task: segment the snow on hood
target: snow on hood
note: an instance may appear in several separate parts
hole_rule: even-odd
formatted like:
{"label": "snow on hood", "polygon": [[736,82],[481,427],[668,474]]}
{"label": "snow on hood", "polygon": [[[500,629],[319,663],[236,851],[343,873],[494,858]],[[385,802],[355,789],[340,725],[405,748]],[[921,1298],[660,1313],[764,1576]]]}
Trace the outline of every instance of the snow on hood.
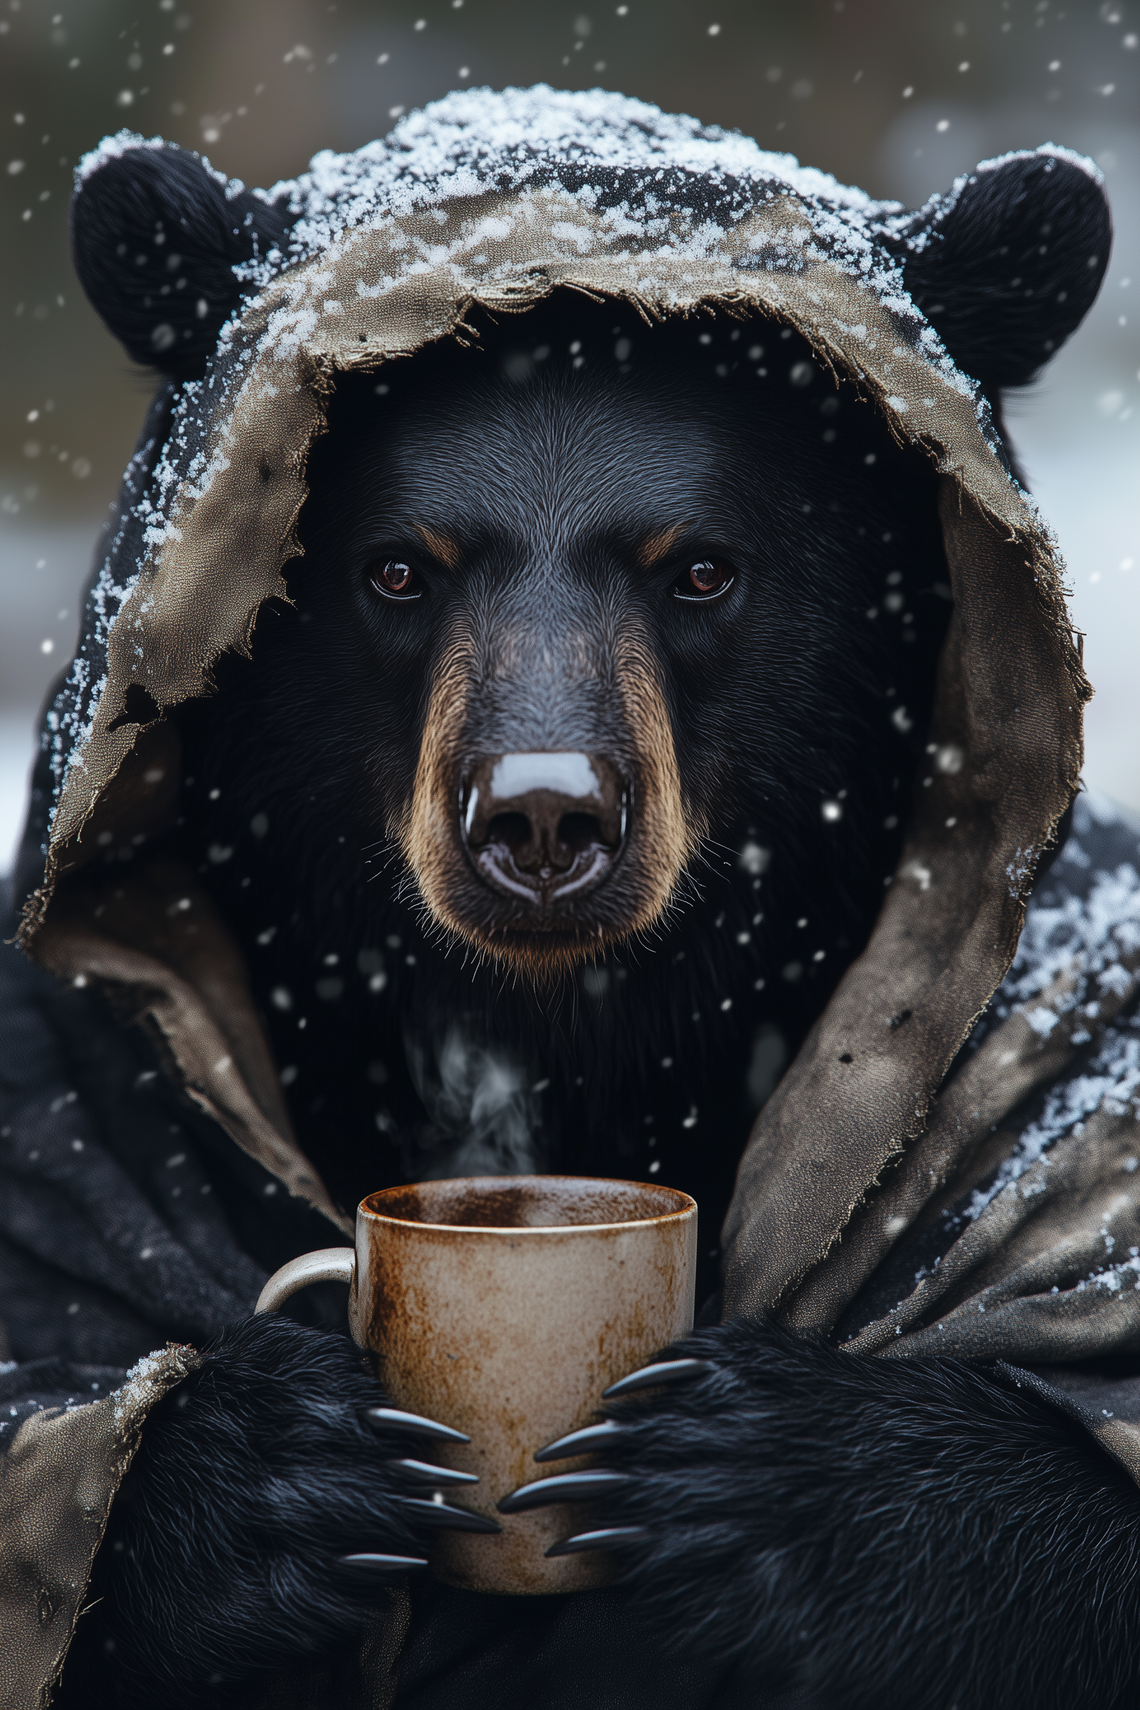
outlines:
{"label": "snow on hood", "polygon": [[[959,1046],[1005,974],[1017,944],[1034,869],[1078,785],[1085,681],[1071,637],[1053,539],[1003,463],[984,400],[908,296],[896,258],[904,213],[734,134],[613,94],[542,88],[458,93],[402,120],[387,138],[347,155],[318,154],[306,175],[258,193],[297,214],[290,246],[244,267],[245,301],[224,329],[204,379],[160,390],[130,470],[87,603],[78,654],[46,721],[44,741],[54,780],[25,846],[25,872],[46,861],[24,914],[23,945],[65,977],[162,985],[156,958],[139,974],[139,943],[75,913],[76,879],[92,886],[100,852],[172,824],[179,794],[177,739],[165,711],[206,691],[220,653],[246,649],[262,602],[286,592],[281,570],[295,551],[307,456],[340,373],[378,368],[461,331],[472,305],[518,314],[564,285],[633,304],[649,321],[715,307],[791,326],[880,409],[895,435],[939,470],[939,510],[955,602],[940,669],[925,775],[899,866],[872,938],[763,1113],[743,1158],[738,1194],[726,1228],[728,1294],[736,1310],[761,1309],[787,1297],[832,1248],[879,1174],[922,1132],[931,1102]],[[223,1088],[191,1008],[213,1000],[182,985],[160,1016],[170,1054],[231,1134],[306,1194],[301,1163],[272,1158],[281,1101],[257,1094],[268,1130],[233,1091],[233,1064],[264,1088],[273,1076],[249,1026],[233,1046],[238,987],[231,980],[221,1031],[232,1044]],[[79,179],[112,152],[142,141],[121,133],[86,158]],[[158,910],[156,891],[129,932]]]}
{"label": "snow on hood", "polygon": [[[977,488],[1005,522],[1025,527],[1026,496],[1012,506],[987,405],[975,383],[960,372],[905,290],[895,251],[886,245],[901,211],[741,136],[605,91],[573,93],[538,88],[457,93],[401,120],[389,136],[348,154],[318,153],[306,174],[258,193],[297,215],[290,246],[236,269],[249,291],[242,309],[222,330],[212,371],[178,391],[171,420],[148,438],[128,475],[120,519],[89,599],[79,652],[48,725],[60,829],[71,840],[88,817],[102,785],[90,773],[89,751],[108,678],[110,635],[143,574],[180,535],[179,516],[232,467],[232,435],[216,430],[241,395],[267,379],[263,371],[313,355],[330,367],[362,365],[342,325],[369,302],[393,299],[416,278],[447,283],[453,300],[440,325],[421,325],[409,346],[456,327],[464,300],[521,306],[575,273],[639,301],[653,315],[714,299],[774,309],[800,328],[823,355],[875,392],[902,436],[921,440],[928,416],[953,393],[966,405]],[[779,276],[802,280],[818,265],[847,283],[840,307],[810,289],[780,303]],[[83,157],[76,184],[125,148],[166,146],[123,130]],[[362,332],[369,366],[410,348]],[[203,668],[220,649],[203,637]],[[243,616],[248,634],[259,598]],[[909,388],[892,370],[909,367]]]}

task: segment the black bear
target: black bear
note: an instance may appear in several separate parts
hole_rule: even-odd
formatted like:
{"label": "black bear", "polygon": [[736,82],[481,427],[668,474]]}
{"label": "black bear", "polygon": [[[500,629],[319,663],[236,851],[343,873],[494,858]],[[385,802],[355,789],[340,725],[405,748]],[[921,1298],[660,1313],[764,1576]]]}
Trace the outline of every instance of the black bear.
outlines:
{"label": "black bear", "polygon": [[[1104,194],[1088,165],[1053,148],[989,163],[917,214],[869,202],[735,139],[618,99],[538,91],[455,96],[371,147],[268,195],[243,191],[177,148],[114,138],[83,165],[72,212],[76,267],[91,299],[132,356],[165,375],[98,563],[79,655],[50,710],[17,885],[33,969],[12,957],[2,1266],[13,1422],[96,1392],[167,1334],[206,1349],[145,1359],[122,1394],[109,1517],[37,1632],[68,1608],[72,1645],[20,1649],[29,1694],[62,1670],[58,1704],[475,1705],[1125,1706],[1139,1687],[1140,1455],[1126,1419],[1140,1334],[1109,1256],[1137,1218],[1123,1117],[1090,1155],[1083,1118],[1045,1105],[1130,1026],[1132,886],[1093,945],[1096,885],[1136,853],[1134,831],[1101,809],[1070,824],[1084,689],[1045,532],[1019,490],[1000,405],[1073,331],[1098,291],[1111,240]],[[393,1181],[537,1171],[642,1177],[689,1190],[702,1208],[702,1314],[656,1386],[612,1403],[602,1464],[626,1475],[587,1517],[617,1565],[614,1587],[565,1598],[500,1599],[437,1585],[421,1573],[432,1526],[466,1523],[424,1455],[433,1424],[391,1415],[344,1332],[342,1298],[313,1290],[294,1318],[247,1317],[267,1270],[341,1231],[361,1196]],[[1050,1148],[1068,1199],[1035,1187],[1060,1223],[989,1229]],[[1039,888],[1018,961],[985,1020],[965,1039],[1008,970],[1035,872]]]}

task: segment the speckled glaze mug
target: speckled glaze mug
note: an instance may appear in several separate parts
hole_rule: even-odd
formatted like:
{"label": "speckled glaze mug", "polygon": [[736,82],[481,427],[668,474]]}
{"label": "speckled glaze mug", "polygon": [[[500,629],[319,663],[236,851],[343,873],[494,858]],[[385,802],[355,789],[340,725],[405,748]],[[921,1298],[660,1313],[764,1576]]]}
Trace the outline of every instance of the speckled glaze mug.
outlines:
{"label": "speckled glaze mug", "polygon": [[[469,1444],[432,1444],[436,1463],[479,1476],[479,1482],[447,1496],[501,1524],[499,1535],[442,1532],[430,1555],[438,1578],[469,1589],[510,1594],[562,1593],[603,1583],[610,1569],[602,1551],[547,1559],[545,1550],[582,1527],[582,1506],[560,1505],[504,1517],[496,1508],[499,1500],[547,1470],[533,1463],[538,1448],[595,1420],[601,1392],[693,1326],[698,1208],[689,1196],[663,1186],[561,1175],[451,1179],[391,1188],[368,1196],[357,1209],[355,1249],[332,1247],[292,1261],[270,1278],[256,1309],[275,1310],[294,1292],[314,1281],[340,1280],[350,1283],[349,1319],[353,1338],[376,1355],[379,1378],[392,1404],[465,1432]],[[576,1459],[559,1462],[559,1472],[588,1464]]]}

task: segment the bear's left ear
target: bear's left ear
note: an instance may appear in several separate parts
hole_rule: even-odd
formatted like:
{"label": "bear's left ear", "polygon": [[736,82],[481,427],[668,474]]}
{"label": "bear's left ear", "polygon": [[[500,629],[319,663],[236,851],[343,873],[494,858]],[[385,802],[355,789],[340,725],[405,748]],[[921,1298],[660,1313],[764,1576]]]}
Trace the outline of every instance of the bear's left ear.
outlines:
{"label": "bear's left ear", "polygon": [[92,167],[77,183],[71,206],[72,261],[89,300],[132,359],[178,380],[201,377],[220,329],[240,301],[243,289],[232,268],[285,246],[293,215],[224,180],[195,154],[173,145],[139,142],[95,154]]}
{"label": "bear's left ear", "polygon": [[1002,388],[1027,385],[1075,330],[1096,298],[1107,265],[1112,239],[1111,217],[1103,188],[1091,165],[1047,148],[982,164],[956,189],[936,198],[900,225],[904,279],[910,295],[939,333],[958,367],[978,382],[995,403]]}

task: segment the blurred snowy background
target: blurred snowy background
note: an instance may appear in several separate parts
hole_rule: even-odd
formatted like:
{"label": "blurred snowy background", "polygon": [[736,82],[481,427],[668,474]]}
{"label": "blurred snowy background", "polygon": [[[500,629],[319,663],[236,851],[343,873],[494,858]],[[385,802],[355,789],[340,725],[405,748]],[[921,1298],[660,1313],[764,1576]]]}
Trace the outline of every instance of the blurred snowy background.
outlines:
{"label": "blurred snowy background", "polygon": [[1089,319],[1036,388],[1014,403],[1009,416],[1033,487],[1065,550],[1096,697],[1087,717],[1087,782],[1140,808],[1136,649],[1140,634],[1140,312],[1130,307],[1140,285],[1140,0],[662,0],[536,4],[525,0],[0,0],[0,243],[4,259],[0,310],[0,872],[18,832],[38,706],[73,645],[77,599],[99,523],[133,445],[149,391],[85,304],[69,269],[66,216],[73,163],[105,133],[125,126],[200,150],[225,171],[258,186],[297,173],[318,148],[351,149],[384,132],[402,112],[460,86],[528,84],[612,88],[752,134],[760,142],[911,207],[987,156],[1052,140],[1088,152],[1105,172],[1116,219],[1116,244],[1101,298]]}

